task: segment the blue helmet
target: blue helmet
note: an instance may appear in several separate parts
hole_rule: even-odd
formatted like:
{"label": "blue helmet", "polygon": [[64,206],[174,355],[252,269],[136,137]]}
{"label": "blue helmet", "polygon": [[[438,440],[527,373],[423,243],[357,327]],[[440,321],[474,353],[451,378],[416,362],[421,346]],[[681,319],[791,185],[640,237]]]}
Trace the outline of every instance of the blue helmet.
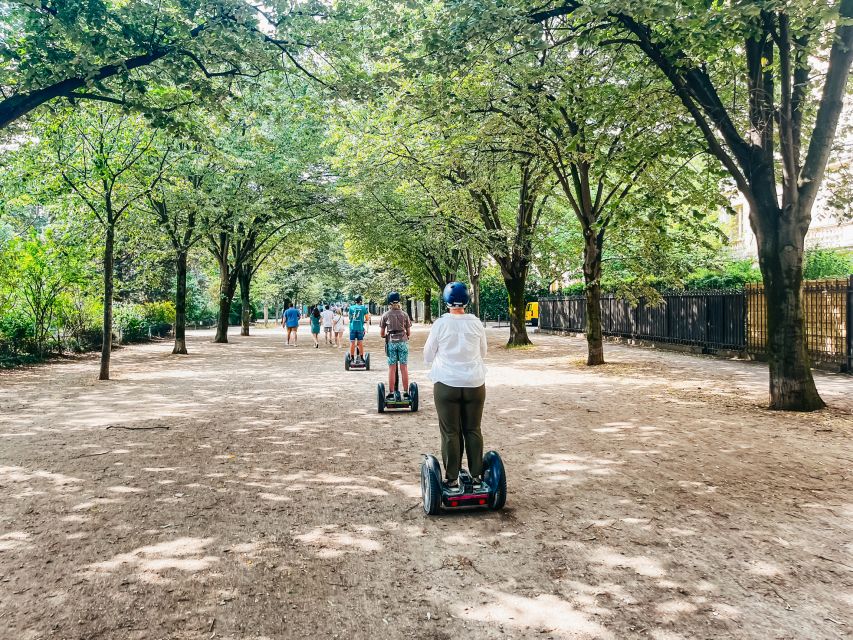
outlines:
{"label": "blue helmet", "polygon": [[464,307],[469,303],[470,299],[467,286],[461,282],[451,282],[446,285],[443,291],[442,298],[446,305],[452,307]]}
{"label": "blue helmet", "polygon": [[401,301],[401,297],[400,293],[396,291],[393,291],[388,294],[387,299],[388,304],[398,303]]}

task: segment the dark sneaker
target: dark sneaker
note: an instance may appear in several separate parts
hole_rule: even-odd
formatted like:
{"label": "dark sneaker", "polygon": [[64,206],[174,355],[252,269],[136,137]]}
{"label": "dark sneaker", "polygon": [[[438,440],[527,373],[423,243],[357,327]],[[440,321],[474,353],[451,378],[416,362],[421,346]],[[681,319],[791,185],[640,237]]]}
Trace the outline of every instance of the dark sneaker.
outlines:
{"label": "dark sneaker", "polygon": [[454,479],[456,480],[445,480],[444,485],[446,488],[451,489],[458,489],[459,485],[458,479]]}
{"label": "dark sneaker", "polygon": [[395,397],[394,393],[390,393],[386,395],[386,401],[391,402],[395,401]]}

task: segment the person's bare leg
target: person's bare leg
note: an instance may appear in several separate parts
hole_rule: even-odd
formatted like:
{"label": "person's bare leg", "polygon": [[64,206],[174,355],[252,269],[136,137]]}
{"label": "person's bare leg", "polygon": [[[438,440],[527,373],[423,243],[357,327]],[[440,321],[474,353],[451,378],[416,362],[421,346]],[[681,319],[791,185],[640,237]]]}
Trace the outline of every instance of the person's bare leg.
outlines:
{"label": "person's bare leg", "polygon": [[358,351],[360,355],[361,358],[364,359],[365,355],[362,339],[357,341],[358,347]]}
{"label": "person's bare leg", "polygon": [[404,393],[408,393],[409,385],[408,368],[408,364],[400,364],[399,366],[400,368],[402,387],[401,391]]}
{"label": "person's bare leg", "polygon": [[397,365],[389,365],[388,386],[388,393],[395,391],[394,384],[395,382]]}
{"label": "person's bare leg", "polygon": [[351,360],[355,360],[355,350],[356,342],[355,340],[351,340],[350,350],[350,354]]}

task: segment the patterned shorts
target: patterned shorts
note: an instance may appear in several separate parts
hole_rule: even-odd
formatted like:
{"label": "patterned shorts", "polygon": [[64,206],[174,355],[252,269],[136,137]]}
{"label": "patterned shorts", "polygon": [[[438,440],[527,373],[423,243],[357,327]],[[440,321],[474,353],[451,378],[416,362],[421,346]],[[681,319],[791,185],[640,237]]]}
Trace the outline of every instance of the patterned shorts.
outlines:
{"label": "patterned shorts", "polygon": [[388,342],[387,360],[388,364],[392,366],[398,364],[407,364],[409,352],[409,346],[407,341],[403,341],[399,342]]}

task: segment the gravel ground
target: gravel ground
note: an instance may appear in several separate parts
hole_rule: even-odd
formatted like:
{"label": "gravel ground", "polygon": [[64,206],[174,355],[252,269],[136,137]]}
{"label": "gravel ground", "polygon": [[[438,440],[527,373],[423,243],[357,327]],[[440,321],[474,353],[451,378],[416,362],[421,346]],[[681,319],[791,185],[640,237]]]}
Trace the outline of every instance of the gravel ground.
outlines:
{"label": "gravel ground", "polygon": [[501,451],[510,479],[506,510],[427,517],[421,512],[418,470],[421,452],[438,452],[437,419],[419,350],[428,329],[417,326],[413,337],[412,376],[421,383],[421,412],[377,415],[374,386],[387,375],[377,334],[368,336],[375,371],[344,373],[342,349],[310,347],[305,327],[299,348],[284,348],[281,330],[253,329],[254,336],[214,345],[208,332],[191,333],[188,356],[171,356],[168,342],[123,348],[113,355],[114,381],[97,383],[97,361],[88,359],[0,373],[0,639],[386,638],[391,639],[595,638],[672,640],[699,638],[809,639],[850,638],[853,628],[853,377],[816,373],[828,410],[807,415],[766,411],[767,373],[763,365],[608,345],[608,365],[586,368],[583,339],[534,335],[534,349],[505,350],[506,329],[491,329],[484,433],[487,446]]}

